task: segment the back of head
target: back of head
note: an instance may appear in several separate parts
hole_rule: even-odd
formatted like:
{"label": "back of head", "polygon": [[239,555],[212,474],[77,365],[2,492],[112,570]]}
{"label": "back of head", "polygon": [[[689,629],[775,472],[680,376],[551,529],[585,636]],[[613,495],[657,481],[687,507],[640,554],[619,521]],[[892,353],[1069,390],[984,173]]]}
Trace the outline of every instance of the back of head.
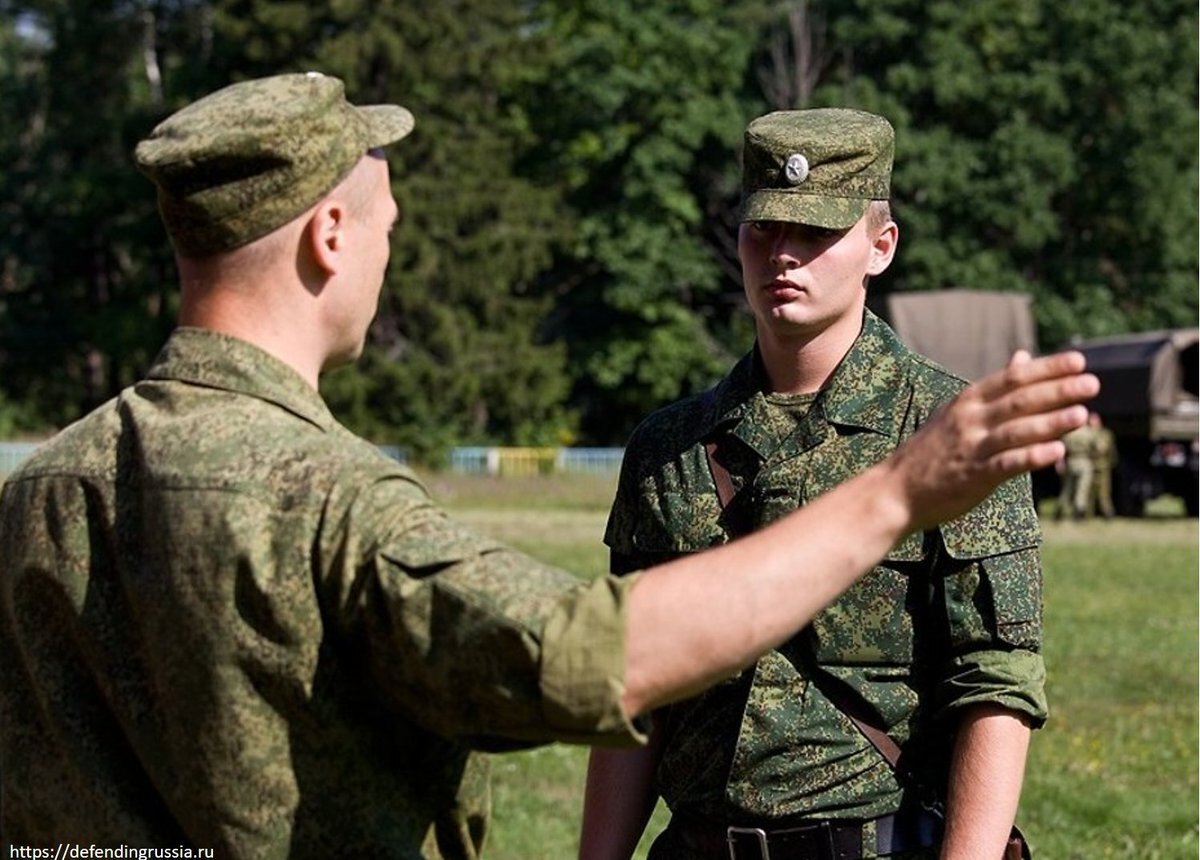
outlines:
{"label": "back of head", "polygon": [[743,160],[741,221],[781,221],[837,230],[850,228],[863,216],[872,200],[886,201],[890,195],[890,178],[894,152],[894,131],[886,119],[873,114],[851,109],[832,108],[774,112],[753,120],[746,129]]}
{"label": "back of head", "polygon": [[237,249],[282,227],[318,202],[345,178],[367,152],[404,138],[414,128],[411,112],[397,105],[354,106],[345,99],[343,82],[331,76],[310,72],[275,76],[233,84],[196,101],[164,120],[135,149],[137,165],[157,186],[160,212],[176,252],[183,257],[205,257]]}

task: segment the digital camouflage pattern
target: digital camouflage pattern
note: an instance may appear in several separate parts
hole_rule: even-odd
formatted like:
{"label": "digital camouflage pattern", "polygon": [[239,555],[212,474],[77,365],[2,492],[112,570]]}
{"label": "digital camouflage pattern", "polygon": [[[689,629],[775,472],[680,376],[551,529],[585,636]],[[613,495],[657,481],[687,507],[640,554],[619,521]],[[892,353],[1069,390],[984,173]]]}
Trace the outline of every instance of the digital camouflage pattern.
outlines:
{"label": "digital camouflage pattern", "polygon": [[[695,698],[667,708],[656,718],[668,737],[657,774],[658,789],[673,811],[717,822],[789,816],[868,818],[896,811],[905,799],[891,768],[824,693],[836,679],[855,690],[931,771],[929,782],[944,780],[952,717],[967,705],[989,701],[1028,715],[1036,725],[1044,720],[1039,531],[1026,478],[1006,484],[970,513],[935,530],[899,542],[883,562],[788,642],[750,668]],[[768,524],[885,457],[962,386],[962,381],[905,348],[887,326],[867,311],[859,338],[811,405],[763,395],[764,376],[752,351],[711,392],[679,402],[648,417],[630,439],[606,536],[615,572],[631,571],[724,542]],[[731,474],[737,493],[722,511],[703,447],[707,440],[718,441],[718,457]]]}
{"label": "digital camouflage pattern", "polygon": [[367,151],[400,140],[414,128],[412,113],[396,104],[357,107],[346,101],[342,80],[311,72],[276,76],[237,83],[197,100],[160,123],[134,151],[138,166],[157,186],[160,211],[176,250],[184,256],[200,257],[242,246],[281,227],[318,202],[346,176]]}
{"label": "digital camouflage pattern", "polygon": [[610,577],[588,584],[455,525],[433,504],[412,473],[336,423],[317,394],[290,367],[247,343],[213,332],[184,328],[172,335],[147,378],[45,444],[5,483],[0,500],[0,649],[6,663],[0,679],[0,829],[12,843],[207,847],[226,858],[476,858],[487,830],[487,765],[471,749],[500,749],[558,739],[588,742],[629,740],[636,734],[618,706],[623,676],[626,583]]}
{"label": "digital camouflage pattern", "polygon": [[838,230],[851,227],[862,217],[870,200],[887,200],[890,195],[890,177],[894,154],[894,131],[887,119],[856,109],[824,109],[773,112],[751,122],[744,133],[741,221],[785,221]]}

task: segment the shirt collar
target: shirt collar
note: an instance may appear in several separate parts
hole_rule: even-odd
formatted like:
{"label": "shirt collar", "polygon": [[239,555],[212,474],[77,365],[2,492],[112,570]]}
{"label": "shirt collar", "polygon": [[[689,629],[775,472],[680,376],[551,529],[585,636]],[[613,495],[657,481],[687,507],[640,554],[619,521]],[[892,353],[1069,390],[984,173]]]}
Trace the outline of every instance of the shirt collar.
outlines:
{"label": "shirt collar", "polygon": [[[896,395],[904,383],[905,371],[901,358],[908,351],[888,326],[869,310],[865,310],[862,329],[849,350],[827,381],[811,408],[833,424],[856,427],[883,434],[893,434],[897,419],[894,407]],[[716,386],[711,397],[712,406],[704,422],[706,434],[736,426],[750,411],[756,398],[761,399],[766,376],[756,346],[736,364],[729,374]]]}
{"label": "shirt collar", "polygon": [[906,363],[902,360],[909,352],[890,327],[868,310],[864,312],[864,320],[861,332],[822,390],[820,399],[827,419],[834,424],[857,427],[884,434],[892,434],[898,417],[895,408],[896,400],[906,383]]}
{"label": "shirt collar", "polygon": [[176,381],[244,394],[276,405],[323,430],[330,431],[338,425],[319,394],[290,366],[251,343],[229,335],[201,328],[179,327],[172,333],[147,374],[148,379]]}

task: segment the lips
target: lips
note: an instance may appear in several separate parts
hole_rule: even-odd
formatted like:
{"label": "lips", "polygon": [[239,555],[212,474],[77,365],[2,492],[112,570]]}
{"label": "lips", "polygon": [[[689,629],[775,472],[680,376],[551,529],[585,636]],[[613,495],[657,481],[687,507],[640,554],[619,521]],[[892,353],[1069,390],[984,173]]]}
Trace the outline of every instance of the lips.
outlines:
{"label": "lips", "polygon": [[774,297],[778,299],[792,299],[799,296],[806,291],[804,287],[784,278],[780,278],[772,281],[765,286],[765,290]]}

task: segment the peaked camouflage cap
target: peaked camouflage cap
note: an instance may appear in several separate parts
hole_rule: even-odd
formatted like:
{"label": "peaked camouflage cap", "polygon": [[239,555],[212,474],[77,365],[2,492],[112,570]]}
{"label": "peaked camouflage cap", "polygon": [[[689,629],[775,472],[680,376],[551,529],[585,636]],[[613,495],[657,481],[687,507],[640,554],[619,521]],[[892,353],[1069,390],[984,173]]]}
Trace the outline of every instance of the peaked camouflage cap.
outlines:
{"label": "peaked camouflage cap", "polygon": [[743,162],[741,221],[783,221],[839,230],[852,226],[863,216],[870,200],[886,200],[890,195],[890,177],[894,153],[894,130],[885,118],[852,109],[816,109],[773,112],[752,121],[746,129]]}
{"label": "peaked camouflage cap", "polygon": [[196,101],[164,120],[135,148],[137,165],[157,186],[160,212],[177,253],[195,258],[237,248],[280,228],[318,202],[342,180],[369,150],[403,139],[415,125],[411,112],[397,105],[354,106],[346,100],[342,80],[315,72],[275,76],[233,84]]}

